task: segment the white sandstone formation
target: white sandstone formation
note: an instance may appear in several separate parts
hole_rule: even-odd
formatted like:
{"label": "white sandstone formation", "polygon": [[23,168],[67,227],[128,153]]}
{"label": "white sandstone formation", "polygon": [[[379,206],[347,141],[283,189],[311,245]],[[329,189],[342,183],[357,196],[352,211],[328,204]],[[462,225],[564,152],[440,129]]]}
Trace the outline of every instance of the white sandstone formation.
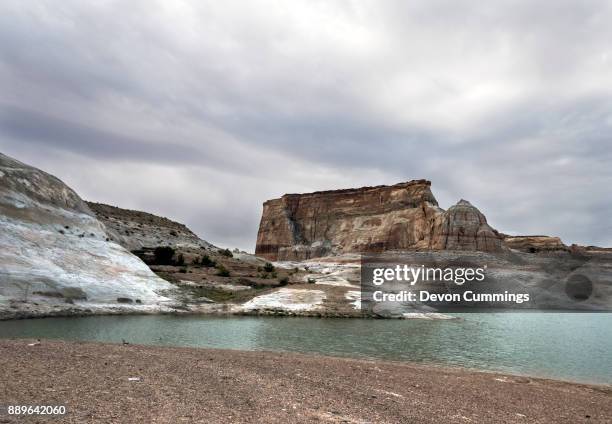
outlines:
{"label": "white sandstone formation", "polygon": [[169,307],[170,300],[162,292],[172,288],[170,284],[156,276],[143,262],[118,244],[109,241],[105,229],[85,203],[75,192],[55,177],[0,153],[0,317],[5,318],[44,315],[64,315],[72,313],[155,311]]}

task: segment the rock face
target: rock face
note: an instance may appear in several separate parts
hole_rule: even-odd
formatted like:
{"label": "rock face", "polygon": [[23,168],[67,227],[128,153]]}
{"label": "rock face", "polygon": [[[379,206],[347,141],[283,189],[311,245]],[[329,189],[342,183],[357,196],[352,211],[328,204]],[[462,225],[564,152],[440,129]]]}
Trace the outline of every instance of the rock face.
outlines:
{"label": "rock face", "polygon": [[510,236],[504,235],[504,241],[509,248],[530,253],[549,252],[564,251],[568,251],[571,249],[563,243],[559,237],[544,236],[540,235],[530,236]]}
{"label": "rock face", "polygon": [[0,154],[0,315],[27,309],[31,315],[36,315],[36,308],[47,309],[46,315],[69,308],[124,307],[128,304],[135,308],[158,307],[169,300],[159,293],[172,286],[159,278],[141,261],[118,244],[109,241],[104,227],[82,199],[60,180],[42,171]]}
{"label": "rock face", "polygon": [[149,213],[125,209],[99,203],[87,202],[87,204],[101,222],[105,225],[109,238],[131,251],[144,248],[151,248],[162,246],[211,249],[216,247],[201,239],[187,227],[183,224],[176,222],[164,217],[160,217]]}
{"label": "rock face", "polygon": [[499,233],[488,225],[485,216],[469,202],[465,200],[460,200],[459,202],[437,217],[434,223],[430,247],[435,250],[460,250],[494,252],[503,250],[503,242]]}
{"label": "rock face", "polygon": [[431,183],[426,180],[417,180],[389,186],[382,186],[318,192],[307,194],[290,194],[264,202],[255,253],[270,260],[301,260],[333,254],[357,252],[376,252],[388,250],[441,249],[499,251],[504,248],[503,242],[497,232],[489,227],[484,216],[468,202],[462,201],[445,212],[440,208],[430,189]]}

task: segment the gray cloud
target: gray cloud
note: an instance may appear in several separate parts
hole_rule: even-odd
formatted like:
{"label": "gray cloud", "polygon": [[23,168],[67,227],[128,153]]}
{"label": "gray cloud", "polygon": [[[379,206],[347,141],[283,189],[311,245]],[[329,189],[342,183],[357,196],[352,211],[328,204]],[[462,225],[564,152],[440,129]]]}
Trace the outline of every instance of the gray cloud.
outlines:
{"label": "gray cloud", "polygon": [[253,249],[262,201],[285,193],[396,182],[414,178],[429,178],[443,208],[463,197],[478,205],[493,225],[504,232],[558,234],[566,242],[612,245],[611,211],[612,111],[612,11],[608,1],[538,3],[509,1],[486,3],[435,1],[409,2],[344,1],[330,2],[166,2],[136,1],[120,7],[115,3],[88,4],[70,1],[8,1],[0,5],[0,150],[58,175],[86,198],[151,211],[183,221],[205,238],[218,244]]}

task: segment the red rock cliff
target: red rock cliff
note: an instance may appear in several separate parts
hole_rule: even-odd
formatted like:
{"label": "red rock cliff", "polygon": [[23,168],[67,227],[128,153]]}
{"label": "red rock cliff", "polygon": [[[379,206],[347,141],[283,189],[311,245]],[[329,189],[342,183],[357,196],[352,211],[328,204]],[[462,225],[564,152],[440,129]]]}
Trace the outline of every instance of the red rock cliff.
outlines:
{"label": "red rock cliff", "polygon": [[496,251],[502,249],[503,242],[495,230],[489,227],[484,216],[468,202],[460,203],[446,212],[439,208],[437,202],[430,189],[431,183],[426,180],[417,180],[393,185],[317,192],[306,194],[287,194],[278,199],[265,201],[257,239],[256,254],[271,260],[300,260],[332,254],[354,252],[371,252],[400,249],[444,249]]}

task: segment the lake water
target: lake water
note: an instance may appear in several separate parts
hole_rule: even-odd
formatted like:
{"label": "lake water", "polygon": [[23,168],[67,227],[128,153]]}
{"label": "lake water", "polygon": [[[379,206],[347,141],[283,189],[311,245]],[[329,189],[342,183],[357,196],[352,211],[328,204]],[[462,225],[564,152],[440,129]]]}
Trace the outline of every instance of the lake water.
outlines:
{"label": "lake water", "polygon": [[79,318],[54,318],[0,322],[0,338],[49,338],[111,342],[119,342],[123,339],[140,344],[220,348],[227,349],[285,351],[363,358],[409,361],[458,366],[575,381],[612,384],[612,314],[568,313],[460,313],[461,320],[447,321],[290,318],[259,317],[145,316],[103,316]]}

